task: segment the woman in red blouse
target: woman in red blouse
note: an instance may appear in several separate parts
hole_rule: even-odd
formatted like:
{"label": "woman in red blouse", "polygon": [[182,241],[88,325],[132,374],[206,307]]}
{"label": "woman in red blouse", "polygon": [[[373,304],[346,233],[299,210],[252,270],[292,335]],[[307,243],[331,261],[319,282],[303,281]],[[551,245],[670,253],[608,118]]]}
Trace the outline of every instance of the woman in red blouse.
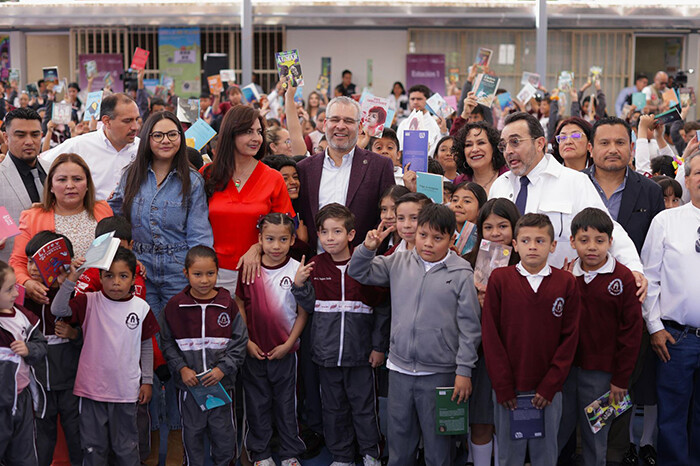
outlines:
{"label": "woman in red blouse", "polygon": [[295,215],[282,174],[258,161],[267,153],[264,138],[265,122],[259,111],[245,105],[237,105],[227,112],[221,124],[217,154],[213,163],[202,168],[209,205],[209,218],[213,229],[214,247],[217,254],[220,268],[217,286],[225,287],[234,294],[239,268],[243,265],[244,278],[260,270],[257,223],[260,217],[272,212],[286,213],[293,217]]}

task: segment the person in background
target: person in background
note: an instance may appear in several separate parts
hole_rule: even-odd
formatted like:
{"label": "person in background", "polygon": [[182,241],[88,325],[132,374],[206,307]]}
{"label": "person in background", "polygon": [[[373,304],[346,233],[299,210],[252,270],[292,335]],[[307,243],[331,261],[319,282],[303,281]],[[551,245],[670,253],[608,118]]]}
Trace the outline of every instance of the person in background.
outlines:
{"label": "person in background", "polygon": [[592,163],[589,150],[589,142],[591,137],[592,127],[590,123],[579,117],[572,117],[563,121],[558,127],[555,133],[552,148],[552,154],[554,158],[565,166],[577,171],[582,171]]}
{"label": "person in background", "polygon": [[[641,73],[636,75],[634,85],[622,89],[618,95],[615,104],[616,117],[623,118],[623,109],[626,104],[632,105],[632,95],[635,93],[642,92],[644,88],[648,85],[648,78],[645,74]],[[635,109],[641,112],[645,109]]]}
{"label": "person in background", "polygon": [[340,91],[342,96],[350,97],[354,94],[356,94],[356,85],[352,81],[352,71],[345,69],[342,73],[342,82],[335,88]]}

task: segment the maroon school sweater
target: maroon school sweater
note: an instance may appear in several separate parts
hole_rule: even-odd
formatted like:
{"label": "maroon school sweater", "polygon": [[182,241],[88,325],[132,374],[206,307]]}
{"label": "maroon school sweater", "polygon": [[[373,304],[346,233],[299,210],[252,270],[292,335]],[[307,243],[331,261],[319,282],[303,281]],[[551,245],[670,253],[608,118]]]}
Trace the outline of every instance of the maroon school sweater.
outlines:
{"label": "maroon school sweater", "polygon": [[577,277],[577,285],[581,295],[582,307],[579,328],[579,344],[573,365],[586,369],[612,373],[611,383],[621,388],[627,387],[637,359],[641,341],[643,322],[640,303],[636,295],[637,289],[634,276],[628,268],[618,262],[612,273],[597,275],[590,283],[586,284],[583,276]]}
{"label": "maroon school sweater", "polygon": [[518,272],[515,265],[494,270],[489,279],[482,314],[482,341],[488,373],[499,403],[515,398],[517,393],[534,390],[549,401],[561,390],[574,358],[578,341],[578,324],[581,303],[575,277],[568,272],[553,268],[551,275],[544,277],[537,293],[533,291],[527,279]]}

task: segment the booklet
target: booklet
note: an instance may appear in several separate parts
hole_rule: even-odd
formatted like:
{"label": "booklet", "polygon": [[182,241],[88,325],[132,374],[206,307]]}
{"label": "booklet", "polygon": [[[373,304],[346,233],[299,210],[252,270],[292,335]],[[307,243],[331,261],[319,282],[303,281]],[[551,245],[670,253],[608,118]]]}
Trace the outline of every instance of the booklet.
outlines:
{"label": "booklet", "polygon": [[86,76],[89,80],[89,78],[94,78],[97,74],[98,70],[97,68],[97,64],[95,60],[90,60],[85,63],[86,72]]}
{"label": "booklet", "polygon": [[10,68],[8,77],[8,81],[17,85],[19,84],[20,80],[20,70],[16,68]]}
{"label": "booklet", "polygon": [[449,68],[448,73],[448,83],[452,84],[456,84],[459,80],[459,68]]}
{"label": "booklet", "polygon": [[482,239],[474,266],[474,280],[476,285],[482,285],[486,288],[490,275],[494,269],[507,266],[509,262],[512,250],[512,247]]}
{"label": "booklet", "polygon": [[410,170],[417,172],[428,172],[428,131],[416,130],[418,131],[406,130],[403,135],[403,158],[402,162],[404,167],[411,162]]}
{"label": "booklet", "polygon": [[99,121],[100,117],[101,103],[103,96],[103,91],[97,91],[88,93],[86,104],[83,121],[91,121],[92,117]]}
{"label": "booklet", "polygon": [[537,91],[535,87],[531,83],[526,83],[519,93],[518,93],[516,97],[523,105],[527,105],[527,104],[535,95]]}
{"label": "booklet", "polygon": [[30,98],[34,98],[38,97],[38,88],[36,84],[37,83],[28,83],[25,88]]}
{"label": "booklet", "polygon": [[463,435],[467,433],[468,425],[468,402],[464,401],[458,404],[457,401],[453,401],[454,387],[436,387],[436,435]]}
{"label": "booklet", "polygon": [[231,69],[221,69],[219,72],[222,82],[233,83],[235,83],[236,79],[235,70]]}
{"label": "booklet", "polygon": [[52,121],[57,124],[64,124],[66,125],[70,123],[72,116],[72,107],[69,103],[65,102],[58,102],[53,104],[52,109]]}
{"label": "booklet", "polygon": [[367,94],[362,101],[361,108],[362,113],[361,118],[361,127],[369,137],[380,137],[383,133],[385,126],[390,126],[391,122],[387,120],[389,103],[388,99]]}
{"label": "booklet", "polygon": [[178,98],[177,105],[177,117],[181,122],[192,123],[196,122],[200,115],[200,103],[199,99],[188,99]]}
{"label": "booklet", "polygon": [[20,283],[15,283],[15,287],[18,293],[18,295],[15,301],[15,304],[22,306],[24,305],[25,298],[26,294],[26,290],[24,286],[19,284]]}
{"label": "booklet", "polygon": [[109,88],[110,90],[113,84],[114,84],[114,80],[112,76],[112,72],[106,72],[106,73],[103,80],[104,86],[104,88]]}
{"label": "booklet", "polygon": [[530,83],[533,87],[538,88],[540,84],[540,74],[525,71],[522,75],[520,84],[524,85]]}
{"label": "booklet", "polygon": [[488,67],[493,53],[491,49],[480,47],[477,52],[475,62],[478,66],[483,67]]}
{"label": "booklet", "polygon": [[430,112],[438,116],[443,119],[447,119],[456,111],[455,108],[448,105],[446,101],[440,94],[436,92],[426,101],[427,107]]}
{"label": "booklet", "polygon": [[304,82],[297,48],[292,50],[275,53],[277,67],[280,78],[287,76],[293,87],[303,86]]}
{"label": "booklet", "polygon": [[0,240],[2,240],[16,236],[20,234],[20,230],[4,206],[0,206]]}
{"label": "booklet", "polygon": [[478,75],[474,82],[473,87],[475,94],[478,103],[490,108],[501,80],[496,76],[482,73],[483,74]]}
{"label": "booklet", "polygon": [[223,84],[222,79],[220,73],[215,75],[207,76],[207,80],[210,92],[213,96],[221,94],[223,91]]}
{"label": "booklet", "polygon": [[46,82],[54,83],[54,85],[58,84],[59,80],[59,74],[57,65],[50,67],[46,67],[42,68],[43,77]]}
{"label": "booklet", "polygon": [[198,118],[196,122],[185,132],[185,137],[187,140],[192,139],[193,141],[192,147],[199,151],[217,134],[215,130],[201,118]]}
{"label": "booklet", "polygon": [[632,403],[629,394],[625,395],[621,403],[610,402],[610,390],[594,401],[585,408],[585,413],[590,427],[594,434],[598,432],[607,424],[632,407]]}
{"label": "booklet", "polygon": [[49,288],[60,275],[62,271],[67,271],[70,267],[71,259],[70,254],[65,241],[63,238],[59,238],[46,244],[33,255],[32,259],[37,267],[45,285]]}
{"label": "booklet", "polygon": [[678,105],[678,104],[680,100],[679,96],[676,94],[676,90],[672,88],[668,88],[663,92],[662,96],[664,103],[666,103],[671,107]]}
{"label": "booklet", "polygon": [[188,387],[188,389],[194,398],[201,410],[205,411],[231,403],[232,401],[229,395],[220,382],[212,386],[206,387],[202,384],[201,379],[208,373],[212,371],[210,370],[196,375],[199,381],[199,384],[193,387]]}
{"label": "booklet", "polygon": [[111,266],[114,257],[120,245],[120,239],[114,237],[115,232],[114,231],[106,233],[94,239],[85,254],[85,263],[80,267],[80,271],[91,268],[96,268],[108,271]]}
{"label": "booklet", "polygon": [[681,106],[684,107],[696,104],[696,99],[693,87],[683,88],[679,89],[679,95]]}
{"label": "booklet", "polygon": [[517,395],[517,408],[510,412],[510,423],[511,439],[515,440],[535,438],[541,438],[545,436],[544,410],[535,408],[532,404],[533,395]]}
{"label": "booklet", "polygon": [[137,47],[134,52],[130,68],[133,70],[144,70],[146,66],[150,52],[144,49]]}
{"label": "booklet", "polygon": [[642,92],[637,92],[632,94],[632,105],[634,105],[635,106],[637,110],[642,111],[642,109],[646,106],[646,102],[647,100],[646,96],[647,95]]}
{"label": "booklet", "polygon": [[441,204],[444,202],[443,179],[443,175],[421,172],[417,172],[416,188],[416,192],[424,194],[430,198],[434,203]]}
{"label": "booklet", "polygon": [[453,95],[448,95],[443,97],[447,105],[452,108],[455,112],[458,107],[457,100],[457,96]]}
{"label": "booklet", "polygon": [[589,73],[588,77],[589,81],[593,82],[596,80],[600,79],[600,78],[602,74],[603,68],[599,66],[591,66],[589,69]]}
{"label": "booklet", "polygon": [[668,110],[659,114],[655,115],[654,120],[659,122],[659,123],[664,125],[670,123],[677,121],[682,119],[678,106],[674,106]]}
{"label": "booklet", "polygon": [[508,107],[512,104],[512,98],[511,94],[507,91],[496,95],[499,102],[499,104],[502,110]]}
{"label": "booklet", "polygon": [[477,239],[477,230],[476,225],[470,222],[466,221],[462,229],[456,239],[455,243],[455,247],[459,254],[463,256],[473,250],[476,245]]}
{"label": "booklet", "polygon": [[319,91],[322,95],[329,96],[330,85],[331,67],[331,57],[321,57],[321,72],[318,79],[316,86],[316,90]]}
{"label": "booklet", "polygon": [[297,87],[294,95],[293,99],[296,104],[302,105],[303,103],[303,87],[299,86],[301,87]]}
{"label": "booklet", "polygon": [[574,75],[573,71],[561,71],[558,79],[558,83],[557,87],[564,92],[569,92],[573,85]]}
{"label": "booklet", "polygon": [[260,100],[260,95],[254,83],[252,83],[241,88],[241,91],[245,100],[249,103]]}

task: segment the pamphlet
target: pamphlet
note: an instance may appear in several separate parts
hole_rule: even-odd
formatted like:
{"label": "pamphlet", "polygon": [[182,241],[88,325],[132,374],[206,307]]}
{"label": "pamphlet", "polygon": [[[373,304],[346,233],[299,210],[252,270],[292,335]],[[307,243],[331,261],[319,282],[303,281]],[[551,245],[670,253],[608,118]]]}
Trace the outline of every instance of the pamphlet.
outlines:
{"label": "pamphlet", "polygon": [[97,64],[95,60],[90,60],[85,63],[86,73],[86,75],[88,79],[96,77],[98,71],[97,66]]}
{"label": "pamphlet", "polygon": [[474,82],[473,87],[477,101],[480,104],[490,108],[501,80],[497,76],[481,73],[483,74],[478,75]]}
{"label": "pamphlet", "polygon": [[540,74],[525,71],[522,75],[521,80],[521,84],[524,85],[528,83],[530,83],[533,87],[538,88],[540,84]]}
{"label": "pamphlet", "polygon": [[477,66],[484,67],[488,67],[493,53],[491,49],[480,47],[477,52],[475,62]]}
{"label": "pamphlet", "polygon": [[634,105],[638,111],[642,111],[642,109],[646,106],[646,102],[647,100],[646,96],[647,95],[642,92],[637,92],[632,94],[632,105]]}
{"label": "pamphlet", "polygon": [[463,256],[473,250],[476,245],[477,239],[477,230],[476,225],[468,221],[466,221],[455,242],[455,247],[459,254]]}
{"label": "pamphlet", "polygon": [[453,95],[448,95],[443,97],[447,105],[456,111],[458,107],[457,100],[457,96]]}
{"label": "pamphlet", "polygon": [[231,399],[228,393],[220,382],[214,385],[207,387],[203,386],[201,381],[204,376],[212,370],[209,370],[197,375],[199,383],[192,387],[188,387],[188,389],[194,398],[201,410],[205,411],[231,403]]}
{"label": "pamphlet", "polygon": [[451,400],[454,393],[454,387],[436,387],[436,435],[463,435],[467,433],[468,421],[468,402],[464,401],[458,404],[456,400]]}
{"label": "pamphlet", "polygon": [[251,83],[241,88],[241,91],[245,100],[249,103],[260,100],[260,95],[254,83]]}
{"label": "pamphlet", "polygon": [[19,235],[20,231],[18,227],[4,206],[0,206],[0,240],[3,240]]}
{"label": "pamphlet", "polygon": [[600,79],[600,78],[602,74],[603,68],[599,66],[593,66],[589,68],[589,78],[588,76],[589,81],[593,82]]}
{"label": "pamphlet", "polygon": [[137,47],[135,50],[130,68],[133,70],[144,70],[146,66],[150,52],[144,49]]}
{"label": "pamphlet", "polygon": [[679,95],[681,102],[680,101],[682,108],[687,106],[696,104],[696,98],[693,87],[683,88],[679,89]]}
{"label": "pamphlet", "polygon": [[516,98],[525,106],[535,95],[537,91],[535,87],[531,83],[526,83],[519,93],[517,94]]}
{"label": "pamphlet", "polygon": [[440,94],[436,92],[428,99],[426,103],[428,108],[430,112],[438,116],[443,119],[446,119],[452,115],[456,111],[454,107],[449,106],[444,98]]}
{"label": "pamphlet", "polygon": [[403,163],[404,167],[409,163],[411,164],[409,169],[416,172],[428,172],[428,131],[416,130],[418,131],[406,130],[403,135]]}
{"label": "pamphlet", "polygon": [[72,114],[72,107],[69,103],[65,102],[55,102],[52,107],[52,121],[57,124],[63,124],[67,125],[71,122]]}
{"label": "pamphlet", "polygon": [[42,68],[43,76],[44,80],[48,83],[53,83],[54,85],[58,84],[59,80],[59,74],[57,65],[50,67],[46,67]]}
{"label": "pamphlet", "polygon": [[594,401],[585,408],[586,417],[591,428],[594,434],[598,432],[607,424],[632,407],[632,403],[629,394],[626,395],[621,403],[611,402],[610,397],[610,390]]}
{"label": "pamphlet", "polygon": [[362,115],[361,118],[361,126],[369,137],[380,137],[383,133],[385,126],[390,126],[391,120],[387,122],[389,102],[388,99],[379,97],[369,94],[364,99],[361,104]]}
{"label": "pamphlet", "polygon": [[235,83],[236,79],[235,70],[231,69],[222,69],[219,71],[222,82],[233,83]]}
{"label": "pamphlet", "polygon": [[103,91],[96,91],[88,93],[86,104],[83,121],[91,121],[92,117],[99,121],[100,117],[101,104],[103,95]]}
{"label": "pamphlet", "polygon": [[14,83],[15,85],[19,85],[20,79],[20,70],[16,68],[10,68],[9,72],[8,79],[10,83]]}
{"label": "pamphlet", "polygon": [[507,266],[509,262],[512,250],[512,247],[482,239],[480,244],[478,253],[474,268],[474,277],[475,285],[482,285],[486,288],[490,275],[494,269]]}
{"label": "pamphlet", "polygon": [[63,238],[58,238],[46,244],[35,253],[31,258],[37,267],[45,285],[49,288],[61,274],[61,272],[69,269],[71,261],[70,254],[65,241]]}
{"label": "pamphlet", "polygon": [[545,436],[544,410],[535,408],[532,402],[534,395],[517,395],[517,405],[516,409],[510,412],[510,423],[511,439],[515,440],[537,438],[541,438]]}
{"label": "pamphlet", "polygon": [[441,204],[444,202],[443,179],[443,175],[421,172],[417,172],[416,187],[417,187],[416,191],[429,197],[434,203]]}
{"label": "pamphlet", "polygon": [[223,91],[223,84],[222,80],[221,75],[217,74],[218,75],[212,75],[207,77],[208,84],[211,95],[220,95]]}
{"label": "pamphlet", "polygon": [[192,123],[196,122],[200,115],[200,103],[199,99],[188,99],[178,98],[177,105],[177,117],[181,122]]}
{"label": "pamphlet", "polygon": [[192,147],[199,151],[218,133],[208,124],[203,119],[199,118],[185,133],[186,139],[193,139],[194,141]]}
{"label": "pamphlet", "polygon": [[570,71],[561,71],[558,80],[558,86],[559,90],[565,92],[569,92],[573,86],[574,73]]}
{"label": "pamphlet", "polygon": [[115,231],[103,234],[94,239],[85,254],[85,263],[79,268],[82,270],[93,268],[108,270],[111,266],[114,257],[120,245],[120,239],[114,237]]}
{"label": "pamphlet", "polygon": [[459,80],[459,68],[450,68],[448,71],[448,80],[449,84],[456,84]]}
{"label": "pamphlet", "polygon": [[280,78],[288,77],[290,82],[293,87],[303,86],[304,82],[300,63],[298,51],[295,49],[289,51],[279,52],[275,54],[278,71]]}

